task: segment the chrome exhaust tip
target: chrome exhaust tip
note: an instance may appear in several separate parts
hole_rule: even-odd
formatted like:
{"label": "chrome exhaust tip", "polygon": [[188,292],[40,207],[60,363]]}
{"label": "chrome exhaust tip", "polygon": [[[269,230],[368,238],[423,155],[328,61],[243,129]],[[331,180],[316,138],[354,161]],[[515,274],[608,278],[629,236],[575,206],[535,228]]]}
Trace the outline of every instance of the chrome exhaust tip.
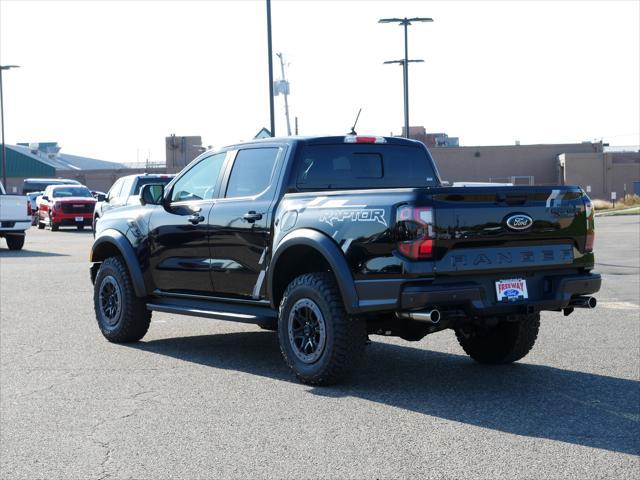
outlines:
{"label": "chrome exhaust tip", "polygon": [[420,311],[398,312],[396,314],[398,318],[410,319],[412,320],[434,324],[440,323],[441,315],[440,310],[434,309],[429,311]]}
{"label": "chrome exhaust tip", "polygon": [[597,301],[595,297],[591,296],[580,296],[571,300],[569,306],[571,307],[592,309],[596,307]]}

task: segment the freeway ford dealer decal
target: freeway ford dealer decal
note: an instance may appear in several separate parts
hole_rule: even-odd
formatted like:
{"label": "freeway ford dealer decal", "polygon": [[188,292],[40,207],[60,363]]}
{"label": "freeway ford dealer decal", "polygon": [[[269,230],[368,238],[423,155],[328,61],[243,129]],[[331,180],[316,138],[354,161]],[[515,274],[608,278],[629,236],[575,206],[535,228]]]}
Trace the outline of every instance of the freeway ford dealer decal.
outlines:
{"label": "freeway ford dealer decal", "polygon": [[528,298],[526,280],[522,279],[509,279],[507,280],[500,280],[496,282],[496,287],[497,299],[499,302],[506,301],[514,301]]}

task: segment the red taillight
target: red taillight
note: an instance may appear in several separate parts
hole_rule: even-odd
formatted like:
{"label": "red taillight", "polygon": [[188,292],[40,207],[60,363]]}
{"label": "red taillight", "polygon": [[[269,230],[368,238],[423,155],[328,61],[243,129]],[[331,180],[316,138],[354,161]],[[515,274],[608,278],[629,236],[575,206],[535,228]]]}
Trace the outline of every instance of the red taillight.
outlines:
{"label": "red taillight", "polygon": [[595,238],[595,232],[594,209],[592,204],[590,201],[585,204],[586,228],[585,252],[592,252],[593,250]]}
{"label": "red taillight", "polygon": [[27,205],[27,215],[30,216],[34,213],[33,212],[31,202],[32,201],[28,200]]}
{"label": "red taillight", "polygon": [[418,260],[429,259],[433,256],[435,242],[433,228],[433,209],[430,207],[422,207],[402,206],[397,211],[397,223],[398,251],[407,258]]}

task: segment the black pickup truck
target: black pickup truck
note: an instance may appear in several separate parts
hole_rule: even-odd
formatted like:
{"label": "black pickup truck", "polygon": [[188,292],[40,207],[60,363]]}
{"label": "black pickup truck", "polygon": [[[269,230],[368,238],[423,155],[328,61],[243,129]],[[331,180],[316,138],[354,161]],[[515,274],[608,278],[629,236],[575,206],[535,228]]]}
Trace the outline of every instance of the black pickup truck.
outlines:
{"label": "black pickup truck", "polygon": [[138,205],[113,210],[100,219],[90,256],[96,318],[103,335],[111,342],[139,341],[149,328],[152,311],[254,323],[277,332],[284,360],[303,383],[328,384],[344,378],[359,361],[371,334],[394,335],[413,342],[440,330],[453,329],[464,351],[478,362],[492,364],[513,362],[525,356],[537,340],[541,310],[570,313],[576,308],[594,308],[602,279],[593,270],[594,217],[590,200],[580,187],[444,187],[430,153],[423,144],[402,138],[351,136],[344,137],[276,138],[235,145],[199,156],[167,185],[144,185]]}

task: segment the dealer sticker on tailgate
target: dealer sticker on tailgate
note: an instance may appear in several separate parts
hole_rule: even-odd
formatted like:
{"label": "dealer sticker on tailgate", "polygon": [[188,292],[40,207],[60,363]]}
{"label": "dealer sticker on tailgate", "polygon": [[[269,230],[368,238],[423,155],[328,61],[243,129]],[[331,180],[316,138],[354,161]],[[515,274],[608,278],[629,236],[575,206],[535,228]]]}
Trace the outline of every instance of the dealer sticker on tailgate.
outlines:
{"label": "dealer sticker on tailgate", "polygon": [[526,280],[522,279],[508,279],[506,280],[502,280],[496,281],[496,287],[497,299],[499,302],[504,301],[515,301],[528,298]]}

